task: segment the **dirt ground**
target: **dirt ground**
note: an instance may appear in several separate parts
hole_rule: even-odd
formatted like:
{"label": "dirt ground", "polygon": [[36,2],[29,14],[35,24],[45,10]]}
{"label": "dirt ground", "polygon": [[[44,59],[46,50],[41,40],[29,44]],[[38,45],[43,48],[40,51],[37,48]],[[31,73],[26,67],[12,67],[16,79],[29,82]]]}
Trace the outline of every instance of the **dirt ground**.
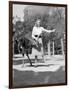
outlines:
{"label": "dirt ground", "polygon": [[13,86],[16,87],[22,87],[34,85],[42,85],[46,84],[44,85],[51,84],[65,83],[65,67],[64,60],[59,60],[57,61],[58,60],[53,61],[55,60],[50,61],[46,61],[46,63],[45,64],[41,63],[40,65],[39,62],[35,68],[34,64],[32,67],[28,64],[25,64],[25,66],[23,68],[21,62],[23,61],[17,60],[19,61],[15,61],[13,67]]}

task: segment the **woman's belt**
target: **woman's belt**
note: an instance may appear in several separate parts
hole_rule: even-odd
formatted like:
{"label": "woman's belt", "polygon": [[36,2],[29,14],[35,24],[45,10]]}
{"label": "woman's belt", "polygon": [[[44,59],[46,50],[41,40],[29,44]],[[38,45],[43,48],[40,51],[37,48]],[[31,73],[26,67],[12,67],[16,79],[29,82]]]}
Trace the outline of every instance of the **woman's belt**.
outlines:
{"label": "woman's belt", "polygon": [[40,36],[36,35],[33,36],[41,38],[41,34]]}

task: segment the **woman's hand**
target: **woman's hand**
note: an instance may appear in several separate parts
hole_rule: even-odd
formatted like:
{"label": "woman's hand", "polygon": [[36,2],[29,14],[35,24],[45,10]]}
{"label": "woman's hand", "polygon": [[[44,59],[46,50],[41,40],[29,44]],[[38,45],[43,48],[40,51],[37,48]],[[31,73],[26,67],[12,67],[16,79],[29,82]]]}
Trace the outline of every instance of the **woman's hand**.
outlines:
{"label": "woman's hand", "polygon": [[53,29],[52,32],[55,32],[56,30],[57,29]]}

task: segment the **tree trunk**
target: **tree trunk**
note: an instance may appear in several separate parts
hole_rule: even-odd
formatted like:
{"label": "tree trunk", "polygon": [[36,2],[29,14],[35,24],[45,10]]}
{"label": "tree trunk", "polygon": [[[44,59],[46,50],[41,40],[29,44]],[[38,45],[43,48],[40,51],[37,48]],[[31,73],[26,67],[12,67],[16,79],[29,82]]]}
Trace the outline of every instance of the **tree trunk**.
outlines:
{"label": "tree trunk", "polygon": [[64,50],[63,39],[61,39],[61,43],[62,55],[64,55]]}
{"label": "tree trunk", "polygon": [[50,41],[49,39],[48,46],[48,55],[50,56],[51,55],[50,50]]}
{"label": "tree trunk", "polygon": [[54,46],[54,40],[53,43],[53,55],[55,55]]}

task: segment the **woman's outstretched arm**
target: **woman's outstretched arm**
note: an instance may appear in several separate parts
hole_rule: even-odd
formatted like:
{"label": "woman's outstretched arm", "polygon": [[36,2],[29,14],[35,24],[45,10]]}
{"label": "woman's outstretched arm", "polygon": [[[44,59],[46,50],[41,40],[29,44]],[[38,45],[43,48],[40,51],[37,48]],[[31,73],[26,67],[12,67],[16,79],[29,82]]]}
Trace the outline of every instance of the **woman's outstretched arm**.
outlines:
{"label": "woman's outstretched arm", "polygon": [[49,33],[57,31],[55,30],[57,29],[49,30],[43,28],[43,32],[44,31]]}

